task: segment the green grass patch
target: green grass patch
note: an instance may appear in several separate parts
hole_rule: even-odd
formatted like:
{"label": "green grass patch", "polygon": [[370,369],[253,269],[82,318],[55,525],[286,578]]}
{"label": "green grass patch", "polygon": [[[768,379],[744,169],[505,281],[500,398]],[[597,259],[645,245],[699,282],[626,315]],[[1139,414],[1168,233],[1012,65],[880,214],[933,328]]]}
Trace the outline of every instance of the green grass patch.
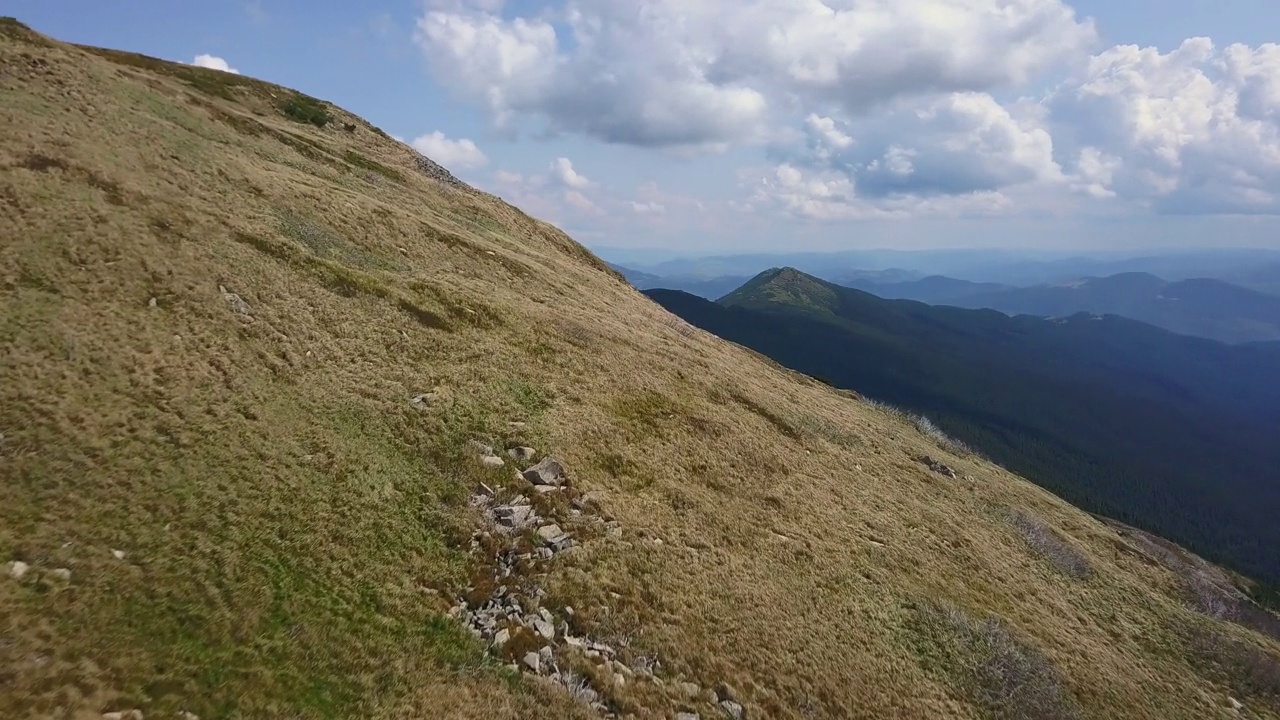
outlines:
{"label": "green grass patch", "polygon": [[[126,536],[130,561],[93,564],[82,551],[67,550],[80,558],[74,591],[28,592],[24,599],[33,612],[55,606],[51,630],[71,639],[113,679],[117,707],[142,707],[148,716],[173,717],[182,709],[206,718],[267,717],[347,718],[369,716],[373,709],[411,693],[420,678],[495,672],[478,642],[440,616],[440,607],[416,589],[418,585],[454,587],[467,582],[470,561],[454,539],[468,479],[433,462],[424,449],[446,453],[445,436],[419,415],[386,413],[356,397],[269,387],[248,371],[241,379],[254,387],[253,419],[230,416],[189,429],[201,439],[182,448],[167,442],[152,443],[145,455],[133,449],[94,465],[98,478],[129,468],[130,481],[84,485],[85,506],[77,508],[77,542],[103,552]],[[28,469],[33,476],[49,477],[55,460]],[[50,490],[33,488],[29,501],[34,508]],[[155,411],[142,404],[134,412],[144,415]]]}
{"label": "green grass patch", "polygon": [[550,395],[544,387],[524,379],[511,380],[508,387],[509,395],[518,407],[525,417],[535,417],[542,414],[551,406],[552,400]]}
{"label": "green grass patch", "polygon": [[361,169],[373,172],[395,182],[403,184],[405,181],[405,177],[400,171],[383,164],[354,151],[348,151],[344,157],[347,163]]}
{"label": "green grass patch", "polygon": [[612,399],[608,407],[611,416],[620,422],[625,428],[641,437],[653,435],[662,435],[678,425],[682,425],[681,419],[685,412],[684,406],[676,400],[666,395],[650,390],[622,393]]}
{"label": "green grass patch", "polygon": [[285,209],[277,211],[278,227],[282,235],[301,244],[320,258],[366,270],[400,270],[405,266],[400,262],[361,248],[322,224],[297,212]]}

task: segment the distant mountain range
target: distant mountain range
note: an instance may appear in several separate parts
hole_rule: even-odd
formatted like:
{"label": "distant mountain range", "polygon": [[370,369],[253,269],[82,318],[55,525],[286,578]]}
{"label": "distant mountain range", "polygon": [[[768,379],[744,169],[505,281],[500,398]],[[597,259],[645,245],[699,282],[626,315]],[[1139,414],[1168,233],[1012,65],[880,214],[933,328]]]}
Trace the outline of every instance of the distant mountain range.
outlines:
{"label": "distant mountain range", "polygon": [[1280,296],[1269,295],[1212,279],[1193,279],[1170,282],[1148,273],[1125,273],[1101,278],[1088,278],[1077,282],[1021,288],[989,283],[977,283],[939,276],[897,283],[855,278],[843,283],[887,299],[910,299],[933,304],[952,305],[969,308],[991,308],[1005,313],[1060,317],[1082,312],[1117,315],[1146,322],[1177,333],[1215,339],[1230,343],[1280,340]]}
{"label": "distant mountain range", "polygon": [[724,276],[708,278],[687,275],[661,276],[610,263],[611,267],[620,272],[636,289],[645,290],[660,288],[679,290],[709,299],[720,297],[730,292],[749,280],[749,276]]}
{"label": "distant mountain range", "polygon": [[938,275],[982,283],[991,283],[1019,287],[1068,282],[1087,277],[1101,277],[1130,273],[1147,273],[1172,281],[1200,278],[1216,279],[1261,292],[1280,295],[1280,250],[1226,248],[1156,252],[1136,254],[1131,251],[1097,252],[1088,255],[1049,251],[970,249],[946,250],[853,250],[830,252],[756,253],[694,257],[665,257],[657,251],[601,250],[605,258],[629,269],[665,279],[675,278],[710,280],[720,278],[749,278],[770,267],[792,267],[828,281],[843,284],[879,272],[881,282],[902,282]]}
{"label": "distant mountain range", "polygon": [[[1159,532],[1244,570],[1279,581],[1280,487],[1276,481],[1280,458],[1280,342],[1231,345],[1179,335],[1134,320],[1081,313],[1053,320],[882,298],[821,280],[792,269],[774,269],[759,275],[715,303],[681,291],[651,290],[645,293],[684,320],[830,383],[928,415],[941,427],[997,461],[1085,507]],[[950,284],[936,280],[930,284],[944,290]]]}

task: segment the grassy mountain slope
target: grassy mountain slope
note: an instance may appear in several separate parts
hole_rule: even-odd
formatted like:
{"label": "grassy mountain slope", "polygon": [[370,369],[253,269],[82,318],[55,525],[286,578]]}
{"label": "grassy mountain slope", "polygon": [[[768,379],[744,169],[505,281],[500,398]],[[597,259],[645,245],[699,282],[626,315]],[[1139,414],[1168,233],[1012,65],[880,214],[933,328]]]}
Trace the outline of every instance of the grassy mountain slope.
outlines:
{"label": "grassy mountain slope", "polygon": [[1280,456],[1273,439],[1280,430],[1280,388],[1274,375],[1280,356],[1268,345],[1231,346],[1177,335],[1123,318],[1078,316],[1059,322],[883,299],[784,269],[764,273],[716,305],[681,294],[650,293],[664,306],[698,326],[747,345],[791,367],[823,377],[833,383],[922,412],[994,458],[1086,506],[1158,530],[1275,582],[1280,572],[1269,549],[1279,540],[1273,519],[1280,510],[1280,497],[1272,480]]}
{"label": "grassy mountain slope", "polygon": [[1178,333],[1233,343],[1280,340],[1280,298],[1213,279],[1194,279],[1170,282],[1150,274],[1133,272],[1069,283],[1028,287],[1004,287],[937,277],[912,282],[883,284],[856,282],[848,285],[890,299],[911,299],[932,304],[944,304],[970,308],[992,308],[1011,314],[1027,314],[1049,317],[1065,317],[1081,312],[1118,315],[1148,323]]}
{"label": "grassy mountain slope", "polygon": [[[14,717],[96,717],[138,709],[148,718],[570,718],[596,715],[580,692],[504,665],[545,644],[618,716],[664,719],[685,710],[716,718],[739,702],[748,717],[1231,718],[1233,698],[1253,717],[1280,717],[1277,641],[1239,623],[1238,579],[1080,511],[996,466],[946,451],[908,422],[677,321],[558,230],[467,187],[341,108],[248,78],[57,43],[3,19],[0,26],[0,518],[0,705]],[[514,627],[512,643],[489,652],[448,610],[493,589],[494,552],[530,550],[531,532],[504,541],[483,519],[482,481],[501,496],[525,495],[580,543],[546,561],[522,559],[502,587],[617,651],[615,663]],[[545,494],[478,459],[471,442],[527,444],[564,461],[573,489]]]}

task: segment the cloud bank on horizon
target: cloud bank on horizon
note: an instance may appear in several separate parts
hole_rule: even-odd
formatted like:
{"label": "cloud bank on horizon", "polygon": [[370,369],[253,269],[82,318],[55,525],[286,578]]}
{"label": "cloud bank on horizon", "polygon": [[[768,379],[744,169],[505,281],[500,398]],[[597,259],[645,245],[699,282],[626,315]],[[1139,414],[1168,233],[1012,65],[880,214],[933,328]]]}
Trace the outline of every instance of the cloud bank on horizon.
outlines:
{"label": "cloud bank on horizon", "polygon": [[[650,0],[638,4],[603,0],[563,0],[542,6],[496,0],[427,0],[413,35],[434,79],[457,99],[483,111],[493,130],[515,137],[565,137],[689,158],[742,153],[737,196],[728,203],[736,213],[777,213],[806,221],[1083,214],[1103,215],[1280,215],[1280,44],[1216,46],[1209,38],[1190,37],[1173,49],[1103,44],[1097,24],[1060,0]],[[495,175],[494,182],[560,216],[585,208],[661,220],[675,206],[706,209],[697,198],[668,196],[651,184],[638,193],[578,182],[569,160],[560,157],[543,176]]]}

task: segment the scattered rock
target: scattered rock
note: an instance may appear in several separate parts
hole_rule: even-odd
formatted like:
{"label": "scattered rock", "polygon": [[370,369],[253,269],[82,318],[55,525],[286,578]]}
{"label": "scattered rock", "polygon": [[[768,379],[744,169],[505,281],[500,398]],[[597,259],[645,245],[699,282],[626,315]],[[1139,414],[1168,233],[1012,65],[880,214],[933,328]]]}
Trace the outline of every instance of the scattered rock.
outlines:
{"label": "scattered rock", "polygon": [[148,308],[156,308],[158,305],[158,301],[156,297],[151,297],[148,302]]}
{"label": "scattered rock", "polygon": [[938,460],[926,455],[918,457],[917,460],[928,466],[931,471],[944,475],[955,480],[958,476],[954,469]]}
{"label": "scattered rock", "polygon": [[507,505],[494,508],[494,517],[499,526],[515,530],[521,529],[533,523],[537,519],[532,507],[528,505]]}
{"label": "scattered rock", "polygon": [[180,711],[178,714],[178,720],[200,720],[199,716],[196,715],[187,711]]}
{"label": "scattered rock", "polygon": [[536,492],[540,494],[544,494],[552,492],[558,492],[562,490],[562,488],[558,486],[546,485],[538,485],[534,487]]}
{"label": "scattered rock", "polygon": [[496,633],[493,642],[494,646],[501,647],[505,645],[510,639],[510,631],[504,628]]}
{"label": "scattered rock", "polygon": [[70,581],[72,577],[72,573],[70,569],[64,568],[57,568],[52,571],[52,575],[57,578],[66,582]]}
{"label": "scattered rock", "polygon": [[692,700],[698,698],[702,692],[700,686],[695,683],[689,682],[681,682],[678,687],[682,696],[687,700]]}
{"label": "scattered rock", "polygon": [[484,466],[490,468],[496,468],[504,466],[505,462],[499,457],[492,455],[488,455],[480,457],[480,463]]}
{"label": "scattered rock", "polygon": [[734,701],[724,700],[720,702],[721,708],[725,711],[726,715],[733,720],[743,720],[745,713],[743,706]]}
{"label": "scattered rock", "polygon": [[518,431],[526,429],[527,423],[520,421],[512,421],[507,423],[510,429]]}
{"label": "scattered rock", "polygon": [[495,454],[492,446],[476,440],[471,440],[468,445],[481,456],[492,456]]}
{"label": "scattered rock", "polygon": [[427,410],[435,401],[437,395],[433,392],[428,392],[412,397],[409,402],[415,409],[422,410]]}
{"label": "scattered rock", "polygon": [[245,317],[251,317],[253,314],[252,308],[238,294],[230,292],[223,286],[219,286],[219,289],[222,294],[224,299],[229,305],[235,314]]}
{"label": "scattered rock", "polygon": [[548,640],[555,638],[555,630],[553,624],[542,618],[535,618],[533,621],[534,628],[537,633]]}
{"label": "scattered rock", "polygon": [[415,158],[415,163],[419,171],[427,177],[447,185],[462,189],[469,189],[469,186],[459,180],[447,170],[441,166],[425,156],[418,154]]}
{"label": "scattered rock", "polygon": [[700,720],[700,716],[698,713],[686,712],[680,712],[675,715],[675,720]]}
{"label": "scattered rock", "polygon": [[117,549],[113,549],[112,554],[116,559],[121,561],[125,560],[127,555],[124,551]]}
{"label": "scattered rock", "polygon": [[556,459],[549,457],[522,473],[525,479],[534,485],[553,486],[564,485],[567,479],[563,465]]}
{"label": "scattered rock", "polygon": [[16,560],[9,563],[8,568],[8,572],[13,579],[21,580],[29,570],[30,566],[24,562]]}
{"label": "scattered rock", "polygon": [[554,552],[558,552],[570,546],[572,541],[567,534],[563,532],[559,526],[555,524],[551,524],[540,527],[537,532],[539,536],[547,546]]}
{"label": "scattered rock", "polygon": [[1228,697],[1229,704],[1232,710],[1238,713],[1242,712],[1244,708],[1244,705],[1234,697]]}
{"label": "scattered rock", "polygon": [[532,460],[536,454],[536,450],[530,447],[520,446],[511,448],[507,451],[510,456],[517,460],[523,461]]}
{"label": "scattered rock", "polygon": [[134,708],[133,710],[108,712],[102,715],[103,720],[144,720],[144,715],[142,711]]}

